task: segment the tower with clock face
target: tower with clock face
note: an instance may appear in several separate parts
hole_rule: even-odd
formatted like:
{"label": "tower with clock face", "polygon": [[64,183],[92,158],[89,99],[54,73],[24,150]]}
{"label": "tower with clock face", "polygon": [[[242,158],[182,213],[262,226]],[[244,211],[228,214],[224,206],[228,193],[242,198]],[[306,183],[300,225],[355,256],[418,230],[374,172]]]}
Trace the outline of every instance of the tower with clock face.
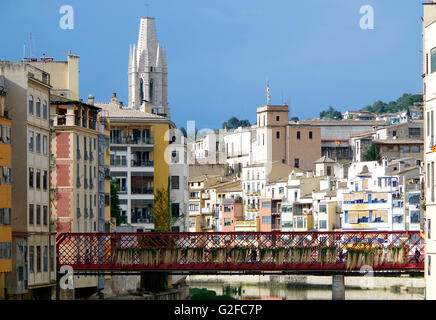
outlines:
{"label": "tower with clock face", "polygon": [[137,47],[135,44],[130,49],[128,73],[129,85],[129,98],[128,107],[134,109],[143,111],[167,117],[170,118],[170,112],[167,101],[167,72],[166,53],[165,48],[158,44],[155,23],[155,19],[150,17],[141,18]]}

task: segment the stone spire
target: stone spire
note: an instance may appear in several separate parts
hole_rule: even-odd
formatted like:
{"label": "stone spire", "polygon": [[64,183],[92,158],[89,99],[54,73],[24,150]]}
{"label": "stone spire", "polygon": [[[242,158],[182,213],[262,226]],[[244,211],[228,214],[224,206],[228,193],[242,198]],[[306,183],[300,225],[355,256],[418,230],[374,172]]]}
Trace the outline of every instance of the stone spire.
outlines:
{"label": "stone spire", "polygon": [[169,117],[169,110],[167,100],[167,77],[166,54],[165,49],[158,43],[154,18],[147,17],[141,18],[138,39],[137,47],[134,46],[131,54],[129,58],[129,108],[150,112]]}

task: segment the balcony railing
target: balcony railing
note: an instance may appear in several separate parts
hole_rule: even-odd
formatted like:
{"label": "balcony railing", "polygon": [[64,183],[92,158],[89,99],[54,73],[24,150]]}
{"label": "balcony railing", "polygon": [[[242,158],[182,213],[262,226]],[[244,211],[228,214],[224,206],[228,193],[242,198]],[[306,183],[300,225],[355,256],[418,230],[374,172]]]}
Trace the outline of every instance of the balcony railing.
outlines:
{"label": "balcony railing", "polygon": [[94,160],[93,152],[90,152],[89,155],[89,160],[92,161]]}
{"label": "balcony railing", "polygon": [[84,178],[84,188],[88,188],[88,182],[87,178]]}
{"label": "balcony railing", "polygon": [[127,162],[126,158],[114,158],[116,159],[111,158],[110,165],[113,166],[121,167],[125,167],[127,166]]}
{"label": "balcony railing", "polygon": [[80,149],[77,149],[76,155],[77,153],[77,158],[78,160],[81,159],[81,154]]}
{"label": "balcony railing", "polygon": [[94,188],[94,181],[95,180],[91,179],[90,180],[89,188],[92,189]]}
{"label": "balcony railing", "polygon": [[89,158],[88,159],[88,154],[87,150],[85,150],[84,155],[84,160],[88,160]]}
{"label": "balcony railing", "polygon": [[77,178],[76,181],[76,185],[78,188],[82,186],[81,185],[80,178]]}
{"label": "balcony railing", "polygon": [[81,216],[81,212],[80,208],[77,208],[76,212],[77,218],[80,218]]}
{"label": "balcony railing", "polygon": [[148,160],[136,160],[132,159],[131,162],[131,166],[134,167],[153,167],[154,165],[154,161]]}
{"label": "balcony railing", "polygon": [[89,214],[88,215],[88,210],[86,207],[84,210],[84,218],[88,218]]}
{"label": "balcony railing", "polygon": [[131,193],[134,194],[153,194],[154,191],[153,188],[133,187],[131,189]]}
{"label": "balcony railing", "polygon": [[152,137],[144,138],[124,137],[114,137],[116,138],[112,138],[110,143],[113,144],[128,144],[145,145],[154,144],[154,138]]}
{"label": "balcony railing", "polygon": [[66,116],[64,115],[58,115],[57,118],[57,123],[58,127],[60,125],[66,125]]}
{"label": "balcony railing", "polygon": [[212,209],[208,208],[201,208],[201,213],[204,214],[213,214],[214,212]]}
{"label": "balcony railing", "polygon": [[202,199],[210,199],[210,194],[208,193],[202,193],[201,196]]}
{"label": "balcony railing", "polygon": [[111,168],[105,167],[104,170],[104,179],[107,180],[111,180],[110,169]]}
{"label": "balcony railing", "polygon": [[76,115],[74,122],[74,123],[76,126],[80,126],[81,121],[81,117],[77,117]]}
{"label": "balcony railing", "polygon": [[150,215],[144,215],[132,213],[131,222],[132,223],[153,223],[154,221],[152,216]]}
{"label": "balcony railing", "polygon": [[93,219],[94,217],[94,212],[93,208],[90,208],[90,219]]}

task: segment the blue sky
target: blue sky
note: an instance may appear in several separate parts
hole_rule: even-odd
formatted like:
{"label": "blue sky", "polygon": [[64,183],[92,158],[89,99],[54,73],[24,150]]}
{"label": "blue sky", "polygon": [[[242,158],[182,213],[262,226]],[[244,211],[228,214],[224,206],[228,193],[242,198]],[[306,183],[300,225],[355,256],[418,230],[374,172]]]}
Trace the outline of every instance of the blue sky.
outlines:
{"label": "blue sky", "polygon": [[[0,45],[0,60],[18,61],[22,57],[23,45],[29,46],[29,33],[33,32],[33,52],[64,60],[68,51],[80,55],[80,97],[84,99],[92,92],[98,102],[109,101],[112,92],[116,92],[120,100],[127,104],[127,74],[129,45],[137,41],[140,17],[148,15],[146,3],[150,2],[149,15],[155,17],[159,42],[167,47],[168,73],[168,97],[173,121],[179,126],[186,126],[186,121],[195,119],[197,128],[220,128],[223,122],[232,116],[256,122],[256,107],[266,104],[265,81],[269,78],[272,105],[290,101],[290,116],[297,116],[303,119],[316,116],[330,105],[340,110],[361,108],[379,99],[388,102],[396,99],[403,93],[420,93],[422,89],[421,72],[422,27],[421,23],[422,1],[372,0],[306,0],[302,1],[280,0],[269,1],[265,0],[123,0],[88,1],[80,0],[2,0],[0,19],[2,38]],[[66,3],[74,8],[74,30],[64,30],[59,27],[60,7]],[[374,30],[361,30],[359,23],[362,16],[359,11],[362,5],[371,5],[374,9]]]}

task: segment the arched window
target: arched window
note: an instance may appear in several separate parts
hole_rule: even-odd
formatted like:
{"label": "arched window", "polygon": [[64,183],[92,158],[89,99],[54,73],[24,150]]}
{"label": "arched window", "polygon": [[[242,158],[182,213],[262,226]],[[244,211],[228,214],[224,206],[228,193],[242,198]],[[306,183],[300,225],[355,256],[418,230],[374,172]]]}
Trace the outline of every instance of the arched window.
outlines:
{"label": "arched window", "polygon": [[48,116],[47,102],[45,100],[43,103],[43,119],[47,120]]}
{"label": "arched window", "polygon": [[34,114],[33,107],[33,97],[31,94],[29,97],[29,114],[33,115]]}
{"label": "arched window", "polygon": [[41,103],[39,98],[37,98],[36,103],[36,115],[37,117],[41,117]]}
{"label": "arched window", "polygon": [[144,80],[140,79],[140,98],[141,104],[144,99],[144,94],[143,85],[143,81]]}

